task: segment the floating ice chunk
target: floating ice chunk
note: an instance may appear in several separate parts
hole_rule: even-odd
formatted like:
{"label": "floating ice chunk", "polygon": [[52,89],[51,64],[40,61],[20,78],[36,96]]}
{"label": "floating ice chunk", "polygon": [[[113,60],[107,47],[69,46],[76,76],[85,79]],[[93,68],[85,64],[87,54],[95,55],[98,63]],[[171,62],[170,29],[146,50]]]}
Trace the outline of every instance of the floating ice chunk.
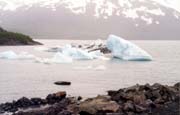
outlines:
{"label": "floating ice chunk", "polygon": [[18,56],[15,52],[11,51],[4,51],[6,52],[1,52],[0,54],[0,58],[7,59],[17,59],[18,57]]}
{"label": "floating ice chunk", "polygon": [[95,58],[89,53],[88,52],[88,51],[77,48],[72,48],[71,45],[66,45],[62,50],[62,54],[66,55],[67,56],[74,58],[72,59],[83,60],[91,60]]}
{"label": "floating ice chunk", "polygon": [[30,54],[27,52],[22,52],[18,55],[18,59],[34,59],[36,57],[34,55]]}
{"label": "floating ice chunk", "polygon": [[104,55],[102,54],[104,53],[100,52],[100,50],[95,50],[97,51],[93,51],[88,54],[92,55],[92,57],[94,57],[96,59]]}
{"label": "floating ice chunk", "polygon": [[36,62],[48,64],[57,63],[72,63],[73,61],[71,57],[66,56],[59,52],[57,53],[51,58],[36,58],[35,61]]}
{"label": "floating ice chunk", "polygon": [[71,57],[66,56],[63,54],[59,52],[57,53],[56,53],[52,59],[51,59],[53,63],[71,63],[73,61]]}
{"label": "floating ice chunk", "polygon": [[27,52],[22,52],[18,54],[14,53],[16,52],[10,51],[4,51],[6,52],[1,52],[0,54],[0,58],[7,59],[31,59],[35,58],[35,56],[30,54]]}
{"label": "floating ice chunk", "polygon": [[152,60],[152,57],[146,52],[142,49],[136,45],[126,40],[124,40],[124,39],[114,35],[110,35],[107,40],[107,48],[111,51],[113,56],[117,58],[119,58],[123,60],[136,61],[148,61]]}

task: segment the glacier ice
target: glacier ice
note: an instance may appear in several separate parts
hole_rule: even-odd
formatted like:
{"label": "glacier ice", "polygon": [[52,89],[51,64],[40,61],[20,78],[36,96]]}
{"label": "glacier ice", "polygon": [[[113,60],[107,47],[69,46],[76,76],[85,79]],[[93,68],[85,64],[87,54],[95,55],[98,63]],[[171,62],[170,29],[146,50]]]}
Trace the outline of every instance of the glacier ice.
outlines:
{"label": "glacier ice", "polygon": [[31,59],[35,58],[35,56],[31,54],[30,54],[27,52],[21,52],[18,54],[13,51],[9,50],[10,51],[5,51],[0,53],[0,58],[7,59]]}
{"label": "glacier ice", "polygon": [[112,53],[113,56],[117,58],[119,58],[123,60],[132,61],[151,61],[152,59],[151,55],[150,55],[145,51],[136,45],[120,37],[113,35],[109,35],[108,39],[107,40],[107,44],[106,42],[107,47]]}
{"label": "glacier ice", "polygon": [[18,57],[16,53],[12,51],[4,51],[6,52],[1,52],[0,54],[0,58],[7,59],[17,59]]}
{"label": "glacier ice", "polygon": [[97,51],[91,52],[89,52],[85,50],[78,48],[74,48],[70,45],[66,45],[63,49],[62,47],[62,54],[63,54],[72,58],[76,60],[89,60],[96,59],[102,55],[100,52],[95,52]]}
{"label": "glacier ice", "polygon": [[56,63],[72,63],[72,61],[73,61],[71,57],[66,56],[63,54],[59,52],[57,52],[57,54],[56,52],[52,58],[36,58],[35,61],[41,63],[47,64]]}

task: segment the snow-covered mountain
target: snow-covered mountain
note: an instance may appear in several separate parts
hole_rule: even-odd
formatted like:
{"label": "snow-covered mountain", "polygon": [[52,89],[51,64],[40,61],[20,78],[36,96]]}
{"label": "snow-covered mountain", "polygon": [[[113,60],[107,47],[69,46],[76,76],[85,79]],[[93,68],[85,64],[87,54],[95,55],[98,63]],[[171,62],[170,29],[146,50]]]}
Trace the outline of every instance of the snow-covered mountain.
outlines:
{"label": "snow-covered mountain", "polygon": [[16,31],[31,35],[35,38],[44,38],[71,39],[106,39],[107,35],[112,33],[123,37],[129,39],[180,39],[180,10],[172,7],[170,3],[162,2],[157,2],[154,0],[30,0],[0,0],[0,25],[7,29],[12,31]]}

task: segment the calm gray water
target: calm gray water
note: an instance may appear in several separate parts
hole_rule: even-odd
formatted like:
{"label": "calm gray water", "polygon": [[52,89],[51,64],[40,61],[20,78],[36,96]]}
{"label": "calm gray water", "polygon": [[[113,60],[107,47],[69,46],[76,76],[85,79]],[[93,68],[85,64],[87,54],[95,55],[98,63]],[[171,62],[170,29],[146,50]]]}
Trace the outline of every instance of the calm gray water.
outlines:
{"label": "calm gray water", "polygon": [[[159,83],[171,85],[179,81],[180,81],[180,41],[132,41],[144,49],[148,52],[153,56],[154,60],[150,62],[125,61],[113,60],[105,61],[101,60],[81,61],[76,61],[71,64],[54,64],[46,65],[48,64],[35,63],[31,60],[8,60],[0,59],[0,103],[17,99],[23,96],[30,97],[45,97],[47,94],[59,91],[67,91],[68,94],[72,96],[76,96],[80,95],[86,97],[90,97],[95,96],[98,94],[105,94],[107,90],[113,89],[116,90],[125,87],[137,84],[137,83],[142,84],[148,83],[152,84],[157,82]],[[4,47],[0,47],[0,52],[3,51],[12,50],[18,52],[22,51],[26,51],[31,53],[37,56],[44,57],[52,57],[53,53],[42,52],[34,50],[34,47],[40,47],[38,46],[10,46]],[[73,41],[51,40],[40,40],[47,46],[53,46],[61,44],[70,43],[91,42],[89,41]],[[105,66],[107,68],[105,70],[83,69],[73,69],[79,67],[86,67],[90,65],[94,67],[101,65]],[[72,86],[59,86],[52,84],[56,81],[60,81],[63,80],[72,81]]]}

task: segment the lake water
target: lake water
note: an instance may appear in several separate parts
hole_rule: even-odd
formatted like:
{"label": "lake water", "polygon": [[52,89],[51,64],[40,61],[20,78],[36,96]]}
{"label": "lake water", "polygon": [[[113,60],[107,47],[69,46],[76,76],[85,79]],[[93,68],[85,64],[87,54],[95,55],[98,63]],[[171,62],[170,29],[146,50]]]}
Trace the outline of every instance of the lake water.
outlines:
{"label": "lake water", "polygon": [[[154,60],[149,62],[130,61],[110,60],[98,60],[80,61],[76,61],[70,64],[48,64],[36,63],[31,60],[10,60],[0,59],[0,103],[17,99],[23,96],[30,97],[44,97],[48,95],[46,94],[53,93],[59,91],[67,91],[68,94],[72,96],[77,96],[90,97],[95,96],[98,94],[106,94],[106,91],[112,89],[116,90],[120,88],[126,87],[137,84],[137,83],[142,84],[148,83],[152,84],[157,82],[159,83],[171,85],[175,83],[180,81],[180,41],[140,41],[132,41],[144,49],[153,56]],[[4,46],[0,48],[0,52],[10,50],[17,52],[26,51],[40,57],[52,57],[54,53],[43,52],[37,51],[33,49],[40,46]],[[83,41],[75,40],[77,41],[59,40],[38,40],[46,45],[44,46],[53,46],[60,45],[68,43],[88,43],[91,41]],[[71,81],[73,85],[69,86],[59,86],[52,84],[56,81]],[[85,69],[89,66],[96,67],[100,66],[104,66],[107,68],[105,70]],[[79,68],[86,68],[84,69],[74,69],[78,67]]]}

